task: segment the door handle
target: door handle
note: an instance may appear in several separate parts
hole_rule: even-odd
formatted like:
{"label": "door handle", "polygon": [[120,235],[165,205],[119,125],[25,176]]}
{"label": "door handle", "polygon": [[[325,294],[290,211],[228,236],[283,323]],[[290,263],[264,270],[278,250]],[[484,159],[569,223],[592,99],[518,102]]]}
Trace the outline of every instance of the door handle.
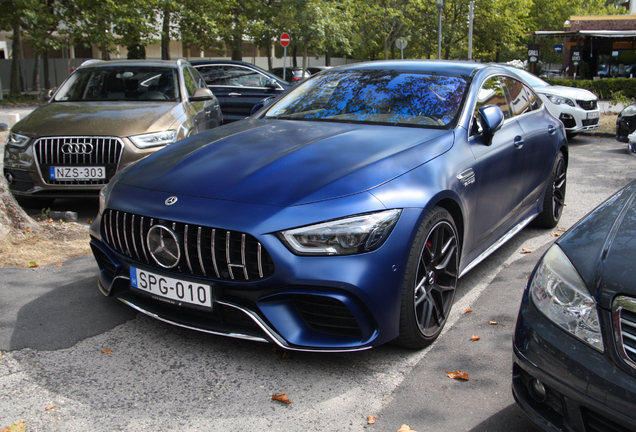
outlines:
{"label": "door handle", "polygon": [[550,135],[554,135],[557,129],[556,128],[554,125],[549,125],[548,127],[548,131]]}
{"label": "door handle", "polygon": [[236,97],[241,96],[241,93],[237,93],[234,92],[230,93],[227,95],[230,97]]}
{"label": "door handle", "polygon": [[525,142],[522,136],[516,136],[514,140],[514,146],[519,149],[522,148]]}

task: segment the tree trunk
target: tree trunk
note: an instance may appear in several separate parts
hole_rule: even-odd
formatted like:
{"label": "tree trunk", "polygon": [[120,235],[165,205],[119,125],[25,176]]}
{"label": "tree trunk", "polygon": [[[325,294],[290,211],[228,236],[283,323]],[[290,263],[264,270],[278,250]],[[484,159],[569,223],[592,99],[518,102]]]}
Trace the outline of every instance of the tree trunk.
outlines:
{"label": "tree trunk", "polygon": [[294,46],[292,49],[292,67],[296,68],[297,67],[297,61],[296,57],[297,53],[297,48],[294,44]]}
{"label": "tree trunk", "polygon": [[15,200],[11,193],[10,194],[6,180],[3,176],[0,176],[0,241],[6,235],[13,231],[23,231],[29,228],[33,231],[40,230],[41,228],[34,219],[28,216]]}
{"label": "tree trunk", "polygon": [[39,91],[39,80],[40,76],[39,73],[41,56],[37,52],[34,56],[34,66],[32,80],[31,90],[34,91]]}
{"label": "tree trunk", "polygon": [[326,51],[325,56],[325,66],[331,66],[331,59],[330,52],[328,51]]}
{"label": "tree trunk", "polygon": [[10,85],[10,94],[17,95],[21,93],[20,82],[20,59],[21,55],[20,50],[20,34],[21,32],[19,24],[16,24],[13,29],[12,54],[11,72]]}
{"label": "tree trunk", "polygon": [[170,11],[164,10],[161,39],[161,48],[162,60],[170,60]]}
{"label": "tree trunk", "polygon": [[51,87],[50,75],[49,66],[49,60],[48,53],[47,51],[42,54],[43,69],[44,81],[44,88],[46,89],[50,89]]}

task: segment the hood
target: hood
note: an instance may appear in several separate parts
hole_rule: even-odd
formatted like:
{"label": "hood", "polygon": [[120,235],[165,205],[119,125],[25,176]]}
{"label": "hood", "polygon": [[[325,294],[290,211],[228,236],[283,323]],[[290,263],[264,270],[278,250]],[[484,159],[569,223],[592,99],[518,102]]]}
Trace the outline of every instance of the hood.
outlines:
{"label": "hood", "polygon": [[425,163],[451,148],[454,136],[453,131],[404,127],[279,120],[245,120],[199,134],[170,146],[142,160],[120,178],[119,182],[132,186],[170,193],[266,205],[287,206],[302,204],[345,196],[369,190]]}
{"label": "hood", "polygon": [[611,302],[615,295],[622,294],[636,296],[636,273],[634,263],[636,255],[636,181],[634,181],[603,203],[583,219],[557,242],[569,258],[583,279],[592,295],[606,308],[611,308]]}
{"label": "hood", "polygon": [[588,90],[564,86],[560,86],[552,85],[553,86],[537,87],[532,88],[539,93],[549,95],[554,95],[563,97],[574,100],[597,100],[597,96]]}
{"label": "hood", "polygon": [[121,102],[58,102],[48,103],[36,109],[13,127],[11,131],[29,136],[33,138],[64,135],[77,136],[83,135],[90,136],[114,136],[121,137],[159,131],[167,129],[183,114],[181,106],[178,102],[163,103],[143,102]]}

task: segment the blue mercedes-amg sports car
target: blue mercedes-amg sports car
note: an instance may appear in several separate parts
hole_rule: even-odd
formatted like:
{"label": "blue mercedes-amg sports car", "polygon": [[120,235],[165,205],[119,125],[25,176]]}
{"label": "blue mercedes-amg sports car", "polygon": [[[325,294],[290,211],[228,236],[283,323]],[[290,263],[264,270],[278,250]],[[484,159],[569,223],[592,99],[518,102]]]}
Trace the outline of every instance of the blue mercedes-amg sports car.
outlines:
{"label": "blue mercedes-amg sports car", "polygon": [[354,351],[393,341],[407,347],[422,348],[438,336],[449,316],[458,279],[531,221],[546,227],[556,226],[564,206],[568,149],[562,123],[547,112],[539,97],[513,72],[493,65],[442,61],[380,61],[336,67],[302,83],[275,99],[263,101],[263,107],[248,119],[185,139],[122,170],[101,192],[100,213],[91,228],[91,246],[100,269],[99,286],[104,294],[113,296],[141,312],[173,324],[210,333],[274,343],[286,349],[312,351]]}

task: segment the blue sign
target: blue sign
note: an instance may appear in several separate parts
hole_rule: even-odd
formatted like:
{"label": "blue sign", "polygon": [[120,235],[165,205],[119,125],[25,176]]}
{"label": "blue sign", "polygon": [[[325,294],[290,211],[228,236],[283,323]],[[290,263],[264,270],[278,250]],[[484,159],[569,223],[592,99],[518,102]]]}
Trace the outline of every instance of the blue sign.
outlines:
{"label": "blue sign", "polygon": [[563,53],[563,44],[555,44],[554,47],[554,53],[560,54]]}

